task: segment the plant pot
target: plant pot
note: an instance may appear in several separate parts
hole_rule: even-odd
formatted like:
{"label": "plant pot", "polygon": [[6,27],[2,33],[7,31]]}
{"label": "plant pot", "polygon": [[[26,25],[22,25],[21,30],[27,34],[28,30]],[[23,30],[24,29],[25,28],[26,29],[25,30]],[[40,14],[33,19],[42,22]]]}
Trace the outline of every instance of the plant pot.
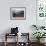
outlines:
{"label": "plant pot", "polygon": [[37,43],[41,44],[42,43],[43,43],[45,39],[37,39]]}
{"label": "plant pot", "polygon": [[37,43],[40,43],[40,39],[37,39]]}

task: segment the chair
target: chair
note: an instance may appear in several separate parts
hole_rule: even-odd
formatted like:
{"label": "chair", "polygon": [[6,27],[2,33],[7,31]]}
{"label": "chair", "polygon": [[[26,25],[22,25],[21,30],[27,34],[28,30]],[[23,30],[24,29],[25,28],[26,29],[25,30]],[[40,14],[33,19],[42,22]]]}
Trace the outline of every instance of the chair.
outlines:
{"label": "chair", "polygon": [[6,33],[5,36],[5,46],[7,46],[7,42],[8,44],[7,39],[7,38],[14,37],[12,36],[17,36],[17,40],[16,44],[17,42],[16,46],[18,46],[18,27],[14,28],[11,28],[11,33]]}
{"label": "chair", "polygon": [[22,40],[26,39],[24,40],[26,41],[23,41],[19,42],[19,46],[30,46],[29,37],[29,33],[21,33]]}

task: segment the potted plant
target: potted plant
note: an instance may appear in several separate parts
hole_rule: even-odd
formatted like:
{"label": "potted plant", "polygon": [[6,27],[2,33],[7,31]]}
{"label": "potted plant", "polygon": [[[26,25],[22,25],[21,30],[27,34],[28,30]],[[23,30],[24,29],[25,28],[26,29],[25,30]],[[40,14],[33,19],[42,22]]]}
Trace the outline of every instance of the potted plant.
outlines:
{"label": "potted plant", "polygon": [[40,41],[42,38],[46,38],[43,36],[46,36],[46,33],[44,32],[36,32],[33,34],[37,39],[38,43],[40,43]]}

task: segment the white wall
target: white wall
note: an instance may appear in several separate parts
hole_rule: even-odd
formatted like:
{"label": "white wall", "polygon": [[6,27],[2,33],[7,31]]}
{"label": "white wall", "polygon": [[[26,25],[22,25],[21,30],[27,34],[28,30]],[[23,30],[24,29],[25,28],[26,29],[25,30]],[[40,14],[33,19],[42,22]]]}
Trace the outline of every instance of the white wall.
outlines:
{"label": "white wall", "polygon": [[[4,33],[6,30],[8,32],[7,28],[8,29],[12,27],[17,27],[15,26],[19,27],[19,32],[29,32],[30,34],[30,36],[32,36],[32,32],[33,32],[31,28],[32,23],[33,24],[36,24],[36,0],[0,0],[0,34]],[[10,20],[10,8],[13,7],[26,7],[26,20]]]}

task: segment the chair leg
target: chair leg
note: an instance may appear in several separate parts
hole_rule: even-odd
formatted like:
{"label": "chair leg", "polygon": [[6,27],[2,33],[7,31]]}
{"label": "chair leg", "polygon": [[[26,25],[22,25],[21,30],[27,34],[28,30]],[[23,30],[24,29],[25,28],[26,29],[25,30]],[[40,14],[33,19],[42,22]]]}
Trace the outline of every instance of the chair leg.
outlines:
{"label": "chair leg", "polygon": [[5,46],[7,46],[7,42],[5,40]]}
{"label": "chair leg", "polygon": [[18,46],[18,33],[17,35],[17,46]]}
{"label": "chair leg", "polygon": [[5,40],[4,43],[5,41],[5,46],[7,46],[7,35],[5,33]]}

